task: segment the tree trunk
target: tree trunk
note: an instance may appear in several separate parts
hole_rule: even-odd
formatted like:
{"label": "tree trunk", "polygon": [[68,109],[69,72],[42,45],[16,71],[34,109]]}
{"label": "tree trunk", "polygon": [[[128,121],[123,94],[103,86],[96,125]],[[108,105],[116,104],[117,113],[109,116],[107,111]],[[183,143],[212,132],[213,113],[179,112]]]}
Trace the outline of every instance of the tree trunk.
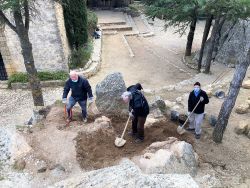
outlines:
{"label": "tree trunk", "polygon": [[196,18],[191,22],[190,29],[189,34],[188,34],[186,47],[185,56],[191,56],[192,46],[195,32],[197,19]]}
{"label": "tree trunk", "polygon": [[202,42],[199,56],[198,65],[198,72],[200,72],[202,64],[203,55],[205,46],[205,44],[207,40],[210,30],[213,18],[213,17],[211,14],[206,20],[205,28],[204,29]]}
{"label": "tree trunk", "polygon": [[225,130],[228,123],[229,118],[236,101],[241,86],[246,74],[248,68],[250,64],[250,49],[248,49],[248,53],[244,62],[239,62],[239,65],[237,65],[232,82],[231,82],[227,98],[225,100],[222,105],[215,128],[213,132],[213,140],[217,143],[221,143],[222,141],[223,135]]}
{"label": "tree trunk", "polygon": [[13,13],[16,26],[17,35],[18,35],[20,41],[22,52],[23,57],[26,70],[28,74],[29,82],[31,88],[34,104],[34,106],[44,106],[42,91],[36,68],[35,69],[33,54],[32,49],[32,45],[29,40],[28,31],[25,26],[22,19],[21,10],[19,9],[20,10],[15,10]]}
{"label": "tree trunk", "polygon": [[213,57],[212,57],[216,41],[216,37],[219,31],[220,31],[225,20],[224,18],[219,17],[215,20],[215,24],[214,24],[210,39],[211,40],[210,43],[208,50],[207,56],[206,59],[205,71],[204,73],[208,74],[210,73],[210,69],[212,60]]}

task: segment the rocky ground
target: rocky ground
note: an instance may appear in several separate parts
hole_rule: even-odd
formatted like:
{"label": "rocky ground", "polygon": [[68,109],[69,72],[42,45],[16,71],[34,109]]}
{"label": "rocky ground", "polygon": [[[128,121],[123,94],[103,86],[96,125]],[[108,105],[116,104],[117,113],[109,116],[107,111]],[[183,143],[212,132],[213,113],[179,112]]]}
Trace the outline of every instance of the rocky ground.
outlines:
{"label": "rocky ground", "polygon": [[[222,144],[215,144],[211,137],[213,129],[209,123],[210,114],[217,116],[223,100],[212,96],[219,89],[227,92],[234,69],[218,64],[212,66],[212,75],[198,74],[193,70],[186,67],[181,61],[182,52],[185,47],[184,43],[185,39],[175,35],[171,35],[171,30],[164,34],[161,22],[156,22],[153,28],[156,36],[152,38],[128,37],[128,41],[136,56],[131,58],[119,35],[111,36],[104,36],[103,53],[102,57],[103,63],[101,71],[95,76],[90,79],[94,92],[97,84],[113,71],[121,72],[127,85],[141,82],[145,88],[145,94],[151,103],[160,98],[164,100],[169,109],[176,110],[184,114],[187,110],[187,97],[195,81],[200,81],[204,89],[211,94],[210,102],[206,109],[206,119],[203,126],[203,132],[201,140],[195,140],[192,134],[188,133],[181,136],[176,133],[178,123],[170,121],[169,117],[165,117],[157,110],[153,110],[148,119],[146,129],[146,138],[144,144],[136,145],[131,137],[126,136],[127,143],[124,148],[119,149],[114,146],[114,138],[121,133],[126,120],[92,116],[87,124],[80,121],[80,108],[74,108],[74,120],[69,127],[65,127],[64,110],[63,106],[58,103],[53,105],[46,119],[31,127],[23,124],[32,116],[32,101],[31,92],[24,90],[0,90],[0,112],[1,116],[0,123],[0,187],[16,187],[17,183],[21,187],[46,187],[50,186],[59,187],[102,187],[108,185],[116,188],[118,184],[127,187],[141,187],[145,186],[158,187],[199,187],[250,187],[249,177],[250,171],[250,139],[245,135],[246,127],[239,130],[240,121],[249,121],[249,107],[244,109],[250,96],[250,89],[242,88],[227,127]],[[62,88],[50,88],[43,91],[46,106],[50,105],[61,98]],[[195,48],[199,47],[200,36],[194,44]],[[240,105],[240,114],[235,111]],[[168,137],[177,137],[179,141]],[[179,173],[167,175],[161,173]],[[128,158],[120,163],[123,157]],[[248,70],[247,81],[250,75]],[[187,173],[191,175],[179,175]],[[200,30],[198,25],[198,35]],[[146,48],[141,48],[142,44]]]}

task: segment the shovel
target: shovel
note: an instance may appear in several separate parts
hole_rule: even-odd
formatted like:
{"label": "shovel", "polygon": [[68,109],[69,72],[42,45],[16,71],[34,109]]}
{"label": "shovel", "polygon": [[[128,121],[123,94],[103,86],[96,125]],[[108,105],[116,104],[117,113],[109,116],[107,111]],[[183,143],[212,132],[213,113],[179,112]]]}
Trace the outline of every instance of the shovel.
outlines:
{"label": "shovel", "polygon": [[197,107],[201,101],[200,99],[198,102],[191,113],[190,113],[188,117],[182,126],[180,124],[177,129],[177,133],[181,135],[185,133],[185,131],[184,127],[187,123],[189,119]]}
{"label": "shovel", "polygon": [[130,120],[130,115],[129,117],[126,124],[121,137],[119,138],[120,137],[116,137],[115,142],[115,146],[117,147],[121,147],[125,145],[126,141],[126,140],[123,139],[125,133],[129,122]]}

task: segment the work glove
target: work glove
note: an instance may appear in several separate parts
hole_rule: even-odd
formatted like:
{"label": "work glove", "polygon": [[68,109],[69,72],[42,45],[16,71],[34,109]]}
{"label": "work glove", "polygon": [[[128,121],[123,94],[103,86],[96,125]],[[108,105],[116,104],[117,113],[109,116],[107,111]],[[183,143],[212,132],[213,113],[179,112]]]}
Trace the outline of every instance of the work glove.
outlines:
{"label": "work glove", "polygon": [[134,118],[134,114],[133,116],[132,112],[129,112],[129,116],[132,118]]}
{"label": "work glove", "polygon": [[63,98],[62,101],[63,104],[66,104],[67,102],[67,98]]}
{"label": "work glove", "polygon": [[94,101],[94,97],[91,97],[87,100],[89,100],[89,103],[93,103]]}
{"label": "work glove", "polygon": [[202,103],[204,100],[204,99],[201,95],[200,100]]}

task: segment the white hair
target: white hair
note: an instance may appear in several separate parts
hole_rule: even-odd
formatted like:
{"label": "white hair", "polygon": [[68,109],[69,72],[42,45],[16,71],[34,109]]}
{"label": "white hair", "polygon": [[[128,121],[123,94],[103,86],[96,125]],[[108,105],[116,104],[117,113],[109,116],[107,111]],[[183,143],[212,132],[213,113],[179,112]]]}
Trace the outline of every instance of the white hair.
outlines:
{"label": "white hair", "polygon": [[69,75],[72,76],[77,75],[79,74],[75,71],[70,71]]}
{"label": "white hair", "polygon": [[132,98],[132,93],[127,91],[122,94],[122,98],[127,98],[125,97]]}

